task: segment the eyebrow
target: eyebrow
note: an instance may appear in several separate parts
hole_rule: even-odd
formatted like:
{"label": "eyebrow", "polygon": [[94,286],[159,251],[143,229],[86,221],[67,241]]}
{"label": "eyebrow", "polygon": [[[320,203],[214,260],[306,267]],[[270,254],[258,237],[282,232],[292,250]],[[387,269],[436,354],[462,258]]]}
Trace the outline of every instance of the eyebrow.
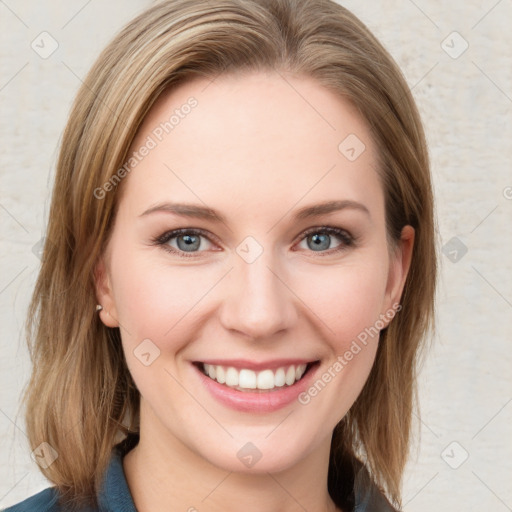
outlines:
{"label": "eyebrow", "polygon": [[[222,223],[226,223],[226,219],[222,214],[211,208],[193,204],[164,202],[156,204],[139,215],[142,217],[157,212],[169,213],[181,216],[197,218]],[[301,208],[295,213],[294,218],[298,220],[302,220],[319,216],[342,210],[349,209],[360,211],[371,217],[370,213],[367,207],[361,203],[351,200],[337,200],[333,201],[329,201]]]}

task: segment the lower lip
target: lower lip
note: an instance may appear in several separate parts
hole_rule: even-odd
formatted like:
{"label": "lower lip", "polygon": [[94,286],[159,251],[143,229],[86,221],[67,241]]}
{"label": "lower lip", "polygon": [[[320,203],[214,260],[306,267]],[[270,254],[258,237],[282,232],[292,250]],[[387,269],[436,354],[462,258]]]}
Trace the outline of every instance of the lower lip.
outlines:
{"label": "lower lip", "polygon": [[214,398],[224,405],[241,412],[263,413],[272,412],[283,408],[295,401],[298,400],[298,396],[308,388],[318,367],[318,362],[308,370],[304,377],[292,385],[261,392],[240,391],[221,384],[205,375],[195,364],[193,366],[198,374],[201,381]]}

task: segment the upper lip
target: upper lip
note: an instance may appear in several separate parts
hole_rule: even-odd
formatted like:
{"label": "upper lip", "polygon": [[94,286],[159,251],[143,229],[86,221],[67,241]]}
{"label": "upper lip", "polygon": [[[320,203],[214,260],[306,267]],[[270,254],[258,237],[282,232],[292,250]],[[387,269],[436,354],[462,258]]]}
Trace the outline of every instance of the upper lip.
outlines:
{"label": "upper lip", "polygon": [[312,363],[316,362],[316,359],[309,359],[290,358],[286,359],[276,359],[258,362],[244,359],[208,359],[194,362],[201,364],[207,364],[216,366],[231,367],[239,369],[250,369],[256,371],[268,369],[274,369],[282,367]]}

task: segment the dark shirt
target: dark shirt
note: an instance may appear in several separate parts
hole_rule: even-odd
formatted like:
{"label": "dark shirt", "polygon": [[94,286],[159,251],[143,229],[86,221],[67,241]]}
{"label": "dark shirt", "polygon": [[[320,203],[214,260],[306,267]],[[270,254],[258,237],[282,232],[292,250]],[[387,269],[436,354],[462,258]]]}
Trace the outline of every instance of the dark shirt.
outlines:
{"label": "dark shirt", "polygon": [[[127,451],[119,445],[113,448],[111,458],[103,480],[102,488],[97,497],[98,507],[92,508],[82,508],[79,512],[137,512],[125,477],[122,460]],[[353,493],[354,505],[350,512],[397,512],[372,481],[368,472],[363,464],[359,463],[355,472]],[[5,510],[5,512],[67,512],[58,503],[59,496],[55,487],[50,487]]]}

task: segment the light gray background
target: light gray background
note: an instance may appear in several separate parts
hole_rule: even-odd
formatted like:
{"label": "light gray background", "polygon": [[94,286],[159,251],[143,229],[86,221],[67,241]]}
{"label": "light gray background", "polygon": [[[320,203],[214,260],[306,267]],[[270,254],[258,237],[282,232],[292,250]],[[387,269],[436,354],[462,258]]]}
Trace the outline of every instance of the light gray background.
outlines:
{"label": "light gray background", "polygon": [[[427,131],[432,161],[441,244],[449,244],[441,259],[441,277],[437,304],[438,332],[421,374],[421,437],[408,465],[403,490],[405,512],[424,512],[432,510],[501,511],[512,510],[512,351],[511,347],[512,329],[512,175],[511,170],[512,110],[512,0],[451,1],[395,0],[366,2],[342,1],[374,31],[402,67],[421,111]],[[123,24],[152,3],[147,0],[87,0],[58,1],[0,0],[0,45],[1,165],[0,206],[1,234],[0,317],[1,330],[0,379],[0,507],[8,506],[48,486],[29,455],[22,414],[17,415],[20,395],[31,371],[23,334],[25,314],[40,263],[32,248],[43,236],[58,145],[73,97],[87,70],[109,39]],[[30,46],[46,30],[60,45],[53,54],[44,60]],[[469,46],[459,57],[466,41]]]}

